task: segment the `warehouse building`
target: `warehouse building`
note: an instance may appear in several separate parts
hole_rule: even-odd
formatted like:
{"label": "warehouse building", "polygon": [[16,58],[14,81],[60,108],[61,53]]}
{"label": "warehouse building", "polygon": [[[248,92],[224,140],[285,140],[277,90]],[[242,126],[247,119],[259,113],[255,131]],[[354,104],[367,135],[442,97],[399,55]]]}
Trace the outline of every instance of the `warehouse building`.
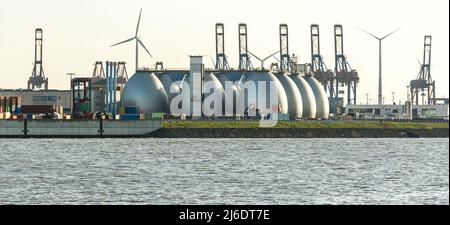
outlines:
{"label": "warehouse building", "polygon": [[18,89],[0,89],[0,99],[4,100],[12,97],[18,99],[18,103],[19,107],[22,105],[47,105],[62,106],[65,112],[70,113],[70,90],[40,90]]}
{"label": "warehouse building", "polygon": [[[407,105],[397,105],[347,105],[345,111],[346,114],[358,119],[384,119],[388,118],[397,119],[408,119],[408,109]],[[411,114],[413,119],[449,119],[449,104],[442,104],[440,105],[412,105]]]}

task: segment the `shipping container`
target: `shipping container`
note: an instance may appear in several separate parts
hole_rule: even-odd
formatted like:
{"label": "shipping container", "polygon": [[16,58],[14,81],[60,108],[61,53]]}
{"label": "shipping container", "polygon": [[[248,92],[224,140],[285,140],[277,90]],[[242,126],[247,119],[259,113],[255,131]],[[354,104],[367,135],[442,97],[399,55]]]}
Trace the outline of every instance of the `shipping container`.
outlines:
{"label": "shipping container", "polygon": [[125,113],[128,114],[138,114],[137,109],[137,107],[125,107]]}
{"label": "shipping container", "polygon": [[55,107],[52,105],[22,105],[21,109],[22,113],[28,114],[29,113],[44,113],[55,112]]}
{"label": "shipping container", "polygon": [[80,112],[81,111],[91,111],[90,108],[91,108],[91,104],[89,103],[80,103],[78,108]]}
{"label": "shipping container", "polygon": [[120,115],[120,119],[123,120],[138,120],[140,119],[140,115],[138,114],[123,114],[125,115]]}
{"label": "shipping container", "polygon": [[164,113],[152,113],[151,116],[151,120],[162,120],[164,116]]}

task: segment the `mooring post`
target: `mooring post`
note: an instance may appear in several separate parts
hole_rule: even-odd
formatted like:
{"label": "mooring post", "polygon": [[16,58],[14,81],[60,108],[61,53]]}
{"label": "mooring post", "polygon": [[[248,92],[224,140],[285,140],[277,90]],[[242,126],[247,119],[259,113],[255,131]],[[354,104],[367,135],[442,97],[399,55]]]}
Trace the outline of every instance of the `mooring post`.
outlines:
{"label": "mooring post", "polygon": [[103,120],[102,116],[100,116],[100,120],[99,125],[100,125],[99,130],[99,135],[102,136],[103,134]]}
{"label": "mooring post", "polygon": [[23,132],[25,137],[27,137],[28,130],[27,127],[27,118],[25,118],[24,121],[24,127]]}

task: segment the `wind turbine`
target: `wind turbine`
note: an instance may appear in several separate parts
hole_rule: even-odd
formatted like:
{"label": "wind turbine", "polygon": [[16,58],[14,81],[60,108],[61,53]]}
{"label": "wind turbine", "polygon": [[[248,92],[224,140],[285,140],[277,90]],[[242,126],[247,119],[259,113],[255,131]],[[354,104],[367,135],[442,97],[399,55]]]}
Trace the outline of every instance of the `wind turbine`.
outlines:
{"label": "wind turbine", "polygon": [[272,54],[271,54],[263,59],[260,58],[248,50],[247,50],[249,54],[250,54],[261,62],[261,70],[264,70],[264,61],[265,61],[270,58],[276,54],[280,52],[280,50],[279,50],[276,52]]}
{"label": "wind turbine", "polygon": [[378,93],[378,104],[381,105],[383,104],[382,89],[382,40],[383,40],[391,35],[400,29],[402,27],[400,27],[395,30],[381,38],[378,37],[362,29],[358,28],[360,30],[370,35],[379,41],[379,76]]}
{"label": "wind turbine", "polygon": [[142,10],[142,8],[141,8],[137,25],[136,30],[135,36],[131,38],[121,42],[117,43],[113,45],[111,45],[111,47],[119,45],[130,41],[135,40],[136,42],[136,48],[135,52],[136,56],[135,63],[136,61],[135,69],[138,70],[138,48],[140,44],[150,56],[151,58],[152,56],[140,39],[138,36],[138,33],[141,16]]}

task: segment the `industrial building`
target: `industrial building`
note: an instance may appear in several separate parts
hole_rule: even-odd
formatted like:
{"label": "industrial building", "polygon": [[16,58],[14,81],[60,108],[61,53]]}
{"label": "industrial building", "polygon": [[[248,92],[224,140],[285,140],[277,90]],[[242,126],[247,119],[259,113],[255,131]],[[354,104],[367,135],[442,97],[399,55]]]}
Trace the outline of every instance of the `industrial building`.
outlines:
{"label": "industrial building", "polygon": [[[347,105],[346,108],[345,113],[359,119],[431,119],[440,119],[449,120],[449,102],[448,98],[435,98],[435,87],[436,83],[431,76],[431,41],[432,39],[430,35],[425,35],[424,40],[423,57],[422,62],[418,61],[421,67],[416,79],[409,81],[407,100],[404,105],[386,105],[382,104],[374,105]],[[382,39],[373,36],[381,42]]]}
{"label": "industrial building", "polygon": [[35,42],[34,60],[32,74],[27,82],[27,89],[0,89],[0,111],[2,114],[0,118],[11,118],[5,114],[17,113],[15,114],[22,113],[21,109],[24,107],[32,111],[35,109],[38,111],[42,111],[42,109],[51,109],[59,112],[60,113],[70,113],[71,103],[69,90],[64,90],[48,89],[48,78],[45,77],[43,66],[43,29],[37,28],[35,31]]}
{"label": "industrial building", "polygon": [[70,90],[58,90],[54,89],[42,90],[18,89],[0,89],[0,98],[3,99],[13,97],[17,97],[19,101],[18,102],[18,106],[25,105],[53,105],[60,106],[64,107],[64,112],[69,113],[71,104],[70,101]]}
{"label": "industrial building", "polygon": [[400,105],[348,105],[346,108],[345,113],[354,117],[358,119],[444,119],[449,120],[449,104],[435,105],[413,105],[406,103],[408,104]]}

